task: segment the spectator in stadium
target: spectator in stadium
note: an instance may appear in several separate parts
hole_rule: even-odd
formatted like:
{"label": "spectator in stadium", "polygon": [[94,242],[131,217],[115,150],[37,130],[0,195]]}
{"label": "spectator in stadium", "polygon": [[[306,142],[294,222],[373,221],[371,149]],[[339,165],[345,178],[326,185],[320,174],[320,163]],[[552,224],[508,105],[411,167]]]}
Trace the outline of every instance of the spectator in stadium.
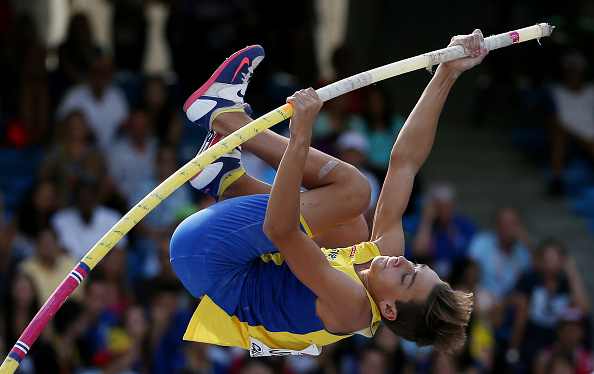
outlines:
{"label": "spectator in stadium", "polygon": [[89,80],[69,89],[65,94],[56,112],[57,120],[62,120],[71,112],[77,110],[82,112],[85,116],[101,151],[105,154],[111,154],[111,146],[121,125],[127,119],[129,112],[128,103],[123,91],[113,83],[113,77],[114,67],[111,60],[103,57],[97,57],[91,60]]}
{"label": "spectator in stadium", "polygon": [[[151,276],[158,272],[158,267],[156,264],[156,255],[157,239],[161,237],[164,233],[171,233],[175,228],[178,223],[178,214],[186,209],[193,209],[192,192],[188,184],[184,184],[166,199],[163,201],[140,222],[135,229],[142,238],[136,238],[143,242],[136,245],[143,246],[143,252],[148,256],[144,258],[149,261],[144,276]],[[133,189],[129,199],[129,203],[128,208],[132,208],[143,198],[147,195],[158,185],[175,173],[179,166],[175,148],[171,146],[164,146],[159,149],[156,162],[156,173],[153,178],[146,178]],[[152,259],[147,258],[152,256]]]}
{"label": "spectator in stadium", "polygon": [[455,205],[455,190],[452,185],[444,183],[436,183],[429,187],[427,194],[427,198],[421,219],[417,224],[412,245],[412,257],[419,261],[429,263],[441,277],[450,277],[453,266],[456,262],[466,258],[471,241],[477,230],[475,224],[468,218],[456,212]]}
{"label": "spectator in stadium", "polygon": [[48,181],[38,180],[25,196],[8,230],[7,240],[10,250],[10,256],[11,266],[17,265],[21,261],[31,256],[35,253],[34,243],[35,237],[39,230],[50,225],[51,219],[57,208],[55,196],[55,189],[52,183]]}
{"label": "spectator in stadium", "polygon": [[380,182],[373,172],[367,168],[367,155],[370,146],[368,140],[359,132],[352,130],[344,132],[338,137],[336,145],[338,152],[338,158],[354,166],[366,177],[370,184],[372,190],[369,208],[373,210],[379,198],[379,195],[381,188]]}
{"label": "spectator in stadium", "polygon": [[106,288],[105,301],[105,308],[108,313],[113,316],[114,320],[120,320],[133,302],[133,293],[130,287],[130,282],[128,278],[129,273],[129,269],[133,268],[133,263],[128,266],[127,255],[127,251],[118,246],[107,253],[95,270],[96,274],[100,276]]}
{"label": "spectator in stadium", "polygon": [[574,306],[583,313],[587,313],[589,309],[589,300],[578,270],[573,260],[568,255],[563,245],[555,239],[549,239],[542,242],[537,248],[535,253],[536,265],[535,269],[526,271],[519,280],[515,297],[516,313],[513,331],[508,348],[512,351],[519,351],[526,364],[530,364],[539,351],[553,342],[555,335],[555,329],[560,317],[568,307]]}
{"label": "spectator in stadium", "polygon": [[457,374],[461,373],[458,362],[456,360],[455,356],[443,354],[435,353],[433,354],[431,367],[430,374]]}
{"label": "spectator in stadium", "polygon": [[157,245],[156,259],[157,263],[157,268],[154,275],[141,278],[136,287],[136,301],[143,304],[148,304],[154,291],[159,288],[161,284],[167,284],[176,289],[180,296],[184,296],[190,300],[192,299],[179,280],[174,271],[169,258],[169,253],[171,233],[161,235],[156,239]]}
{"label": "spectator in stadium", "polygon": [[146,79],[142,93],[141,108],[146,111],[154,125],[156,134],[161,144],[166,144],[174,146],[178,144],[182,131],[182,122],[178,108],[174,104],[173,99],[162,77],[153,76]]}
{"label": "spectator in stadium", "polygon": [[174,373],[179,371],[183,368],[185,361],[185,345],[190,344],[184,341],[183,338],[186,326],[189,321],[191,316],[191,312],[184,308],[180,308],[178,302],[178,288],[177,284],[162,283],[154,290],[149,306],[150,326],[148,336],[148,349],[150,353],[151,359],[150,363],[151,373],[163,373],[167,372]]}
{"label": "spectator in stadium", "polygon": [[116,341],[111,339],[114,328],[118,325],[119,321],[118,316],[111,311],[108,304],[111,297],[110,293],[111,291],[109,284],[100,274],[93,274],[85,280],[84,296],[81,303],[82,309],[80,314],[81,322],[81,333],[77,343],[80,347],[84,347],[84,351],[80,351],[81,368],[91,368],[108,371],[109,366],[114,362],[118,352]]}
{"label": "spectator in stadium", "polygon": [[158,140],[154,134],[154,129],[149,116],[146,111],[137,109],[132,111],[123,128],[123,134],[111,145],[108,159],[109,167],[109,172],[112,179],[117,182],[116,187],[120,195],[124,197],[128,207],[132,206],[139,201],[130,198],[148,181],[153,181],[157,172],[157,158],[159,150],[159,144]]}
{"label": "spectator in stadium", "polygon": [[552,178],[549,187],[549,192],[554,195],[559,195],[564,191],[562,182],[568,149],[568,144],[570,140],[585,150],[590,158],[594,160],[594,112],[592,108],[594,104],[594,84],[584,79],[587,68],[587,62],[583,55],[576,53],[564,55],[561,61],[562,69],[562,75],[561,80],[553,85],[550,92],[553,101],[554,111],[549,118],[550,128]]}
{"label": "spectator in stadium", "polygon": [[138,305],[134,305],[126,310],[118,325],[109,330],[110,351],[112,359],[104,370],[107,373],[148,373],[147,363],[150,362],[150,355],[146,350],[148,334],[148,321],[143,308]]}
{"label": "spectator in stadium", "polygon": [[[122,216],[119,212],[98,203],[98,185],[84,182],[80,184],[75,191],[75,205],[58,210],[51,220],[51,225],[57,234],[61,247],[65,249],[74,259],[79,260],[97,243]],[[123,237],[116,245],[115,248],[123,248],[127,246],[127,238]]]}
{"label": "spectator in stadium", "polygon": [[[4,333],[2,339],[5,347],[9,349],[15,344],[22,333],[39,310],[37,291],[34,282],[29,276],[22,274],[16,274],[11,280],[6,298],[2,301]],[[25,363],[25,368],[31,363]],[[26,357],[27,362],[31,359]]]}
{"label": "spectator in stadium", "polygon": [[329,104],[321,109],[316,118],[312,130],[312,147],[313,147],[333,156],[338,156],[338,150],[336,142],[338,137],[344,132],[361,128],[365,126],[363,120],[360,116],[355,115],[350,112],[349,102],[349,95],[342,95],[333,99]]}
{"label": "spectator in stadium", "polygon": [[73,203],[74,191],[82,181],[99,184],[99,201],[106,201],[113,191],[113,186],[108,176],[106,163],[102,153],[98,149],[94,138],[90,131],[84,113],[75,109],[66,116],[59,127],[55,141],[50,149],[46,152],[38,173],[41,180],[50,180],[56,189],[56,203],[61,209]]}
{"label": "spectator in stadium", "polygon": [[357,129],[367,137],[370,146],[366,155],[370,166],[382,182],[389,164],[389,155],[393,144],[405,121],[405,117],[393,111],[391,107],[391,101],[384,86],[372,85],[366,88],[365,93],[365,104],[363,116],[365,126]]}
{"label": "spectator in stadium", "polygon": [[382,350],[378,348],[372,346],[368,346],[363,348],[360,352],[357,365],[357,374],[384,374],[388,373],[388,355]]}
{"label": "spectator in stadium", "polygon": [[93,37],[88,17],[83,13],[76,13],[70,17],[65,41],[58,48],[58,68],[52,75],[52,88],[53,92],[57,98],[61,98],[65,91],[69,88],[83,83],[87,81],[91,69],[92,61],[101,55],[102,51],[95,41]]}
{"label": "spectator in stadium", "polygon": [[476,234],[469,247],[469,257],[478,263],[480,268],[480,283],[499,300],[503,300],[514,288],[522,273],[531,267],[530,240],[519,213],[514,206],[502,206],[496,210],[494,218],[494,231],[486,231]]}
{"label": "spectator in stadium", "polygon": [[593,352],[585,347],[584,340],[588,338],[585,332],[585,315],[579,308],[571,307],[563,311],[559,317],[556,328],[556,340],[550,345],[542,350],[534,360],[533,369],[533,374],[548,374],[547,370],[555,366],[558,357],[566,357],[570,370],[566,373],[577,374],[591,374],[594,370],[594,356]]}
{"label": "spectator in stadium", "polygon": [[82,307],[78,301],[68,299],[56,313],[52,321],[52,325],[51,336],[46,343],[36,347],[34,359],[37,372],[73,372],[81,369],[81,356],[85,356],[87,347],[81,340],[85,325],[84,319],[82,316]]}
{"label": "spectator in stadium", "polygon": [[379,327],[374,336],[371,344],[386,354],[388,359],[387,363],[389,373],[400,374],[405,374],[406,362],[403,350],[401,344],[400,338],[390,332],[386,326],[383,325]]}
{"label": "spectator in stadium", "polygon": [[[49,298],[54,291],[59,286],[66,276],[76,265],[78,262],[66,253],[62,251],[58,244],[56,233],[49,227],[41,229],[36,235],[35,245],[36,251],[35,255],[25,260],[19,264],[18,271],[27,276],[34,282],[38,299],[36,300],[39,305],[43,305]],[[76,289],[71,297],[77,298],[80,295]]]}

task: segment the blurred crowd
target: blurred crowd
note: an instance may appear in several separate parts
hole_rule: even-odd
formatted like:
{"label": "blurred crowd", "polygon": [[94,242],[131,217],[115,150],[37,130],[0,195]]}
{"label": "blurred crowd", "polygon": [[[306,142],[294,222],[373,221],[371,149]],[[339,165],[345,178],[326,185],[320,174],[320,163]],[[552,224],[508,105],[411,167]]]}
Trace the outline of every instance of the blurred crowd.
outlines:
{"label": "blurred crowd", "polygon": [[[248,42],[262,44],[268,52],[247,92],[256,117],[277,106],[296,89],[329,83],[318,78],[312,27],[315,17],[314,1],[293,2],[292,17],[274,17],[275,8],[248,1],[113,1],[113,52],[108,54],[96,43],[87,13],[72,14],[64,41],[52,51],[45,46],[31,14],[16,11],[8,0],[0,3],[0,304],[0,356],[5,356],[36,313],[70,271],[115,222],[162,181],[195,155],[205,134],[187,121],[181,107],[187,96],[203,83],[222,60]],[[178,222],[214,201],[185,185],[168,197],[113,248],[54,316],[18,369],[20,373],[52,373],[375,374],[484,373],[585,374],[594,371],[589,299],[569,247],[543,233],[529,232],[519,207],[508,205],[493,207],[492,227],[480,227],[456,208],[456,187],[447,181],[428,181],[418,177],[404,220],[407,258],[428,264],[457,289],[474,291],[475,301],[466,347],[452,355],[440,355],[428,348],[419,349],[381,327],[372,339],[350,338],[324,348],[321,355],[250,360],[245,350],[182,341],[183,333],[198,302],[182,286],[169,263],[169,239]],[[587,183],[594,155],[594,87],[589,69],[594,60],[594,18],[588,17],[579,0],[555,6],[550,2],[547,15],[557,29],[547,48],[550,68],[518,70],[502,79],[490,55],[477,86],[476,124],[490,115],[487,103],[511,101],[548,124],[545,181],[552,196],[575,194],[575,173],[568,172],[575,163],[583,166],[580,183]],[[385,85],[374,85],[339,97],[325,104],[314,125],[313,146],[358,167],[372,185],[372,200],[365,217],[371,222],[393,143],[407,116],[398,112]],[[168,51],[172,71],[157,75],[146,67],[147,46]],[[353,55],[345,46],[335,49],[332,60],[336,80],[353,74]],[[244,151],[243,160],[248,173],[271,183],[275,171]],[[156,9],[165,9],[166,20],[155,16]]]}

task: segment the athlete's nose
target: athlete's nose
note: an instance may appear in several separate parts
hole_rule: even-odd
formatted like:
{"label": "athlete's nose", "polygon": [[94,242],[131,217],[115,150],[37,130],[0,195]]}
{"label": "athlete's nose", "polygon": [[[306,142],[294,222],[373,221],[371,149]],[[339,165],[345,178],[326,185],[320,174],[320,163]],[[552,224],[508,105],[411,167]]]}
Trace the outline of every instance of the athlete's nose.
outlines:
{"label": "athlete's nose", "polygon": [[396,261],[394,266],[408,266],[408,267],[412,268],[415,266],[403,256],[398,256],[397,261]]}

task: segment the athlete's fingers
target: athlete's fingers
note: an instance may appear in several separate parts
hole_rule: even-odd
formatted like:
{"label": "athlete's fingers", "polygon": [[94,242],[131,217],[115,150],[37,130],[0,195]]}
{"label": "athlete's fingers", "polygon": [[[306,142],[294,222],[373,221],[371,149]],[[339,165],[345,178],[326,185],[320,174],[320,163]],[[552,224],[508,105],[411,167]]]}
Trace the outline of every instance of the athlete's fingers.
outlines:
{"label": "athlete's fingers", "polygon": [[301,103],[304,107],[306,109],[313,109],[317,110],[318,108],[317,109],[318,104],[317,103],[310,93],[305,90],[300,90],[300,91],[296,93],[296,97]]}
{"label": "athlete's fingers", "polygon": [[291,96],[287,98],[287,103],[291,104],[295,110],[299,110],[304,108],[303,107],[301,103],[293,96]]}
{"label": "athlete's fingers", "polygon": [[299,97],[298,92],[296,92],[291,96],[287,98],[287,102],[291,104],[296,109],[301,109],[304,107]]}
{"label": "athlete's fingers", "polygon": [[323,102],[322,100],[317,93],[312,87],[310,87],[305,90],[318,105],[320,108],[323,104]]}
{"label": "athlete's fingers", "polygon": [[309,107],[315,107],[318,105],[317,104],[311,93],[306,90],[301,90],[300,93],[303,99],[303,102]]}
{"label": "athlete's fingers", "polygon": [[457,45],[461,45],[464,49],[465,53],[470,56],[471,54],[470,44],[468,40],[468,39],[463,36],[458,35],[453,37],[449,46]]}
{"label": "athlete's fingers", "polygon": [[470,48],[471,52],[471,56],[473,57],[477,56],[479,52],[480,46],[478,39],[478,35],[474,33],[470,35],[468,39],[469,39]]}
{"label": "athlete's fingers", "polygon": [[479,54],[483,54],[486,52],[487,52],[484,40],[484,37],[481,30],[480,29],[476,29],[474,32],[477,34],[479,45]]}
{"label": "athlete's fingers", "polygon": [[307,101],[302,92],[302,90],[295,92],[293,96],[294,96],[297,101],[304,107],[306,106]]}

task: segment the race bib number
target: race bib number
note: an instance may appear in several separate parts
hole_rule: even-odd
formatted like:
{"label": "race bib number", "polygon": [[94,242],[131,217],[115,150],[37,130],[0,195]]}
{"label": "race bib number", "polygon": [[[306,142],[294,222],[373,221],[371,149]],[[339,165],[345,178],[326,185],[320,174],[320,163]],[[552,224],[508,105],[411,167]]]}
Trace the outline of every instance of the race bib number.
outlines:
{"label": "race bib number", "polygon": [[269,347],[260,341],[250,336],[250,356],[253,357],[278,356],[299,355],[305,355],[318,356],[321,352],[321,347],[317,347],[317,345],[313,344],[306,348],[300,351],[298,351],[287,349],[274,349]]}

